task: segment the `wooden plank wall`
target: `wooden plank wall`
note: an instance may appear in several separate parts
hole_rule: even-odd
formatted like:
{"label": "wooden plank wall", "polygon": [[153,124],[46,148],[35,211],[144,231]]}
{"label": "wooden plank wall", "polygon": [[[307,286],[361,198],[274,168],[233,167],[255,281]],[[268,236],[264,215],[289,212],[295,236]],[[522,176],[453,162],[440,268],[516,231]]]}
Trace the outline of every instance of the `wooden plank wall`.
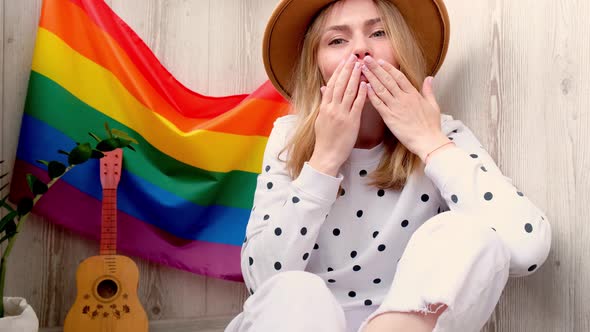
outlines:
{"label": "wooden plank wall", "polygon": [[[590,267],[587,263],[590,251],[589,200],[590,141],[588,137],[590,100],[590,28],[587,15],[590,11],[590,2],[586,0],[488,0],[484,1],[446,0],[452,23],[451,44],[446,62],[435,81],[436,92],[443,111],[461,120],[471,128],[514,184],[546,212],[553,227],[553,250],[547,262],[533,277],[511,280],[485,331],[590,331]],[[264,25],[278,0],[106,0],[113,8],[146,42],[169,70],[191,89],[210,95],[250,93],[265,80],[260,48]],[[97,245],[34,217],[24,228],[13,253],[7,278],[7,295],[24,296],[34,306],[43,327],[60,326],[74,298],[74,272],[80,260],[96,253]],[[140,296],[152,321],[232,315],[240,311],[247,294],[242,284],[198,276],[137,259],[141,275]],[[0,6],[1,148],[3,171],[10,171],[14,160],[41,0],[4,0]]]}

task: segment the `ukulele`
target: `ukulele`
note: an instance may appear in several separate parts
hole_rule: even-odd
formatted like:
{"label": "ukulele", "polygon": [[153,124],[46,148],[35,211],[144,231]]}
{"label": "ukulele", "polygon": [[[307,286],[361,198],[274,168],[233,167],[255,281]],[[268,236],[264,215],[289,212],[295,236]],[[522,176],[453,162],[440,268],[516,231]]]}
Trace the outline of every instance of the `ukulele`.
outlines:
{"label": "ukulele", "polygon": [[100,159],[100,178],[103,191],[100,245],[100,255],[87,258],[79,265],[76,276],[77,284],[77,296],[75,302],[67,314],[64,325],[64,332],[139,332],[148,331],[148,321],[146,313],[139,301],[137,295],[139,272],[136,264],[128,257],[116,254],[117,234],[117,197],[116,192],[121,173],[122,155],[121,148],[110,152],[106,152],[104,157]]}

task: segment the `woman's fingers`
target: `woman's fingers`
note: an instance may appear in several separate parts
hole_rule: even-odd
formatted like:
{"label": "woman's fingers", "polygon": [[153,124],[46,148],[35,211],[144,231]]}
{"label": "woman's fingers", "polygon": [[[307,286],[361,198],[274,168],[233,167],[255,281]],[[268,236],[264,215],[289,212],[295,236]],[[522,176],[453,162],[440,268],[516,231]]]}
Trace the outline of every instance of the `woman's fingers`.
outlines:
{"label": "woman's fingers", "polygon": [[387,62],[382,60],[377,61],[385,71],[395,80],[397,84],[403,92],[410,93],[417,92],[416,88],[412,84],[402,72],[394,66]]}
{"label": "woman's fingers", "polygon": [[335,82],[338,78],[340,72],[346,63],[346,59],[343,59],[338,66],[328,81],[326,88],[323,92],[323,95],[322,102],[327,104],[332,102]]}
{"label": "woman's fingers", "polygon": [[360,121],[360,117],[367,97],[367,92],[368,88],[366,83],[363,81],[358,89],[358,92],[354,101],[351,108],[351,115],[358,121]]}
{"label": "woman's fingers", "polygon": [[363,66],[363,73],[369,82],[370,88],[377,97],[384,103],[388,106],[393,106],[395,102],[395,98],[389,90],[378,78],[374,73],[365,66]]}
{"label": "woman's fingers", "polygon": [[345,109],[350,109],[353,103],[357,97],[357,93],[359,92],[359,85],[361,73],[361,68],[360,70],[361,64],[358,62],[356,62],[353,67],[353,69],[347,85],[346,89],[343,94],[342,103]]}
{"label": "woman's fingers", "polygon": [[357,57],[352,53],[348,59],[347,59],[346,63],[341,70],[336,81],[335,82],[332,100],[332,102],[341,103],[346,89],[347,89],[348,83],[350,79],[354,66],[357,61]]}
{"label": "woman's fingers", "polygon": [[[397,97],[403,92],[395,78],[383,67],[376,62],[373,58],[367,56],[364,61],[366,66],[369,70],[391,94],[392,96]],[[377,86],[372,86],[375,88]]]}

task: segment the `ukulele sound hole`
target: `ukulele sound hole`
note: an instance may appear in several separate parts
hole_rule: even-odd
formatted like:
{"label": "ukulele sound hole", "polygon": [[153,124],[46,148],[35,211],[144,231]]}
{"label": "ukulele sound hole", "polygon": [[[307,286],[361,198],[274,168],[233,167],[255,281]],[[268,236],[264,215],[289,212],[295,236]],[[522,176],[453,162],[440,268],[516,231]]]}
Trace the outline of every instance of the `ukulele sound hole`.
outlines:
{"label": "ukulele sound hole", "polygon": [[109,299],[116,295],[118,291],[118,287],[117,283],[112,280],[109,279],[105,279],[98,284],[97,288],[97,292],[99,296],[105,299]]}

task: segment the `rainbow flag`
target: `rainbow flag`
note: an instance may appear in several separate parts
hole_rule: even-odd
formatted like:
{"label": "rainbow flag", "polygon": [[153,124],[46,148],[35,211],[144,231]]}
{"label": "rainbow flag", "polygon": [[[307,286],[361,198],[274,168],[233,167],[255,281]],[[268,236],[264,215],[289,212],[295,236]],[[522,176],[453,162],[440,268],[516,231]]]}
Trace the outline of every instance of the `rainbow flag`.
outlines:
{"label": "rainbow flag", "polygon": [[[105,121],[110,127],[124,131],[137,140],[136,152],[125,149],[123,171],[118,190],[118,250],[122,253],[136,256],[191,272],[223,279],[241,281],[239,257],[253,200],[257,174],[261,172],[262,156],[274,119],[287,113],[288,105],[268,81],[251,94],[216,98],[201,95],[186,88],[167,71],[141,39],[101,0],[44,0],[35,48],[11,189],[12,200],[29,194],[24,174],[32,173],[41,179],[48,181],[43,165],[36,163],[37,159],[67,161],[56,151],[60,149],[68,151],[78,142],[93,142],[88,132],[103,134]],[[99,240],[102,192],[96,159],[75,168],[54,185],[35,207],[35,212],[55,223],[82,235]]]}

